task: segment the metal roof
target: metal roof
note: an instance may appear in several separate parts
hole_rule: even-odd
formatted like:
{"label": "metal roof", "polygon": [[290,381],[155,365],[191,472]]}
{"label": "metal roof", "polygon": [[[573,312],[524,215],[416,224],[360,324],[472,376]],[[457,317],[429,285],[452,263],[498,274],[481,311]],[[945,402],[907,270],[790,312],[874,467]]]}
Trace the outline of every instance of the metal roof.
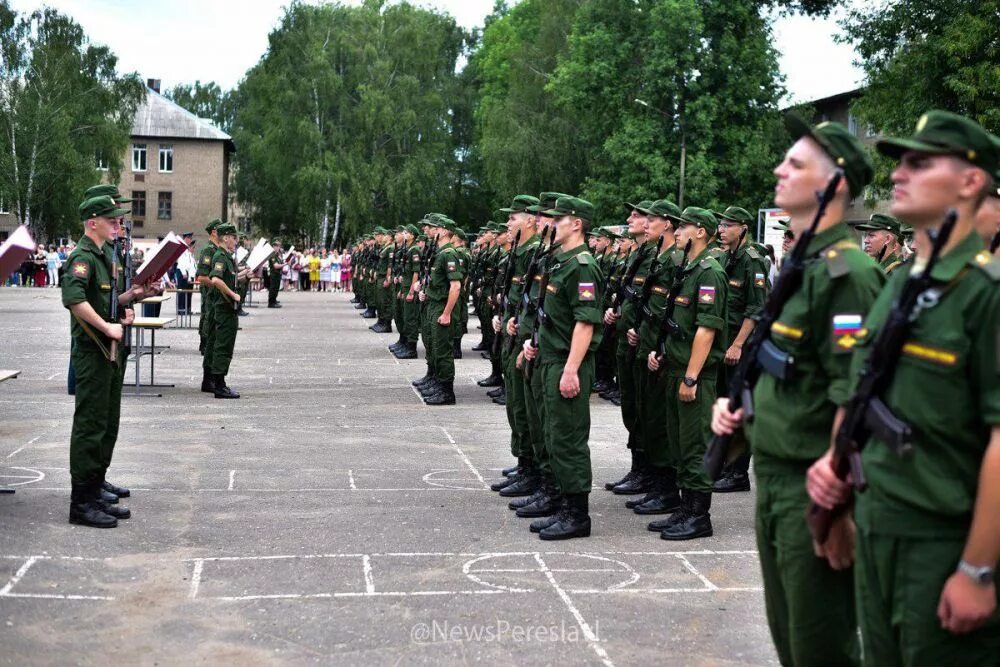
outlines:
{"label": "metal roof", "polygon": [[138,107],[131,132],[134,136],[211,140],[214,141],[232,141],[231,137],[207,120],[201,118],[181,107],[155,91],[147,88],[145,101]]}

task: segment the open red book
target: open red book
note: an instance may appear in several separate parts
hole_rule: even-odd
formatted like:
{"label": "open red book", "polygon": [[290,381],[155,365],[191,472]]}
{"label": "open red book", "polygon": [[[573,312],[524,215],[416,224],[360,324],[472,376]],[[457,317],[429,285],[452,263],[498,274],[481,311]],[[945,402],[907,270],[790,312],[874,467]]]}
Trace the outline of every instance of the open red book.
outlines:
{"label": "open red book", "polygon": [[26,226],[22,225],[16,229],[13,233],[0,247],[0,283],[4,282],[23,262],[35,249],[35,244]]}
{"label": "open red book", "polygon": [[170,231],[164,238],[147,256],[145,260],[139,268],[134,279],[135,284],[147,284],[160,279],[171,267],[178,258],[187,250],[187,246],[182,239],[177,236]]}

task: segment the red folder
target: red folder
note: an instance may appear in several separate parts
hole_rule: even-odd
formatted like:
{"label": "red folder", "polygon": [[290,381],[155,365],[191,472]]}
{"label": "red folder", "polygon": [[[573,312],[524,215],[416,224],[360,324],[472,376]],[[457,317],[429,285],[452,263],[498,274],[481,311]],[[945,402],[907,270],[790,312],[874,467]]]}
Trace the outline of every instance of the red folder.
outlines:
{"label": "red folder", "polygon": [[26,226],[22,225],[0,246],[0,283],[4,282],[14,271],[18,269],[25,259],[33,253],[36,246]]}
{"label": "red folder", "polygon": [[165,238],[151,251],[139,268],[134,279],[134,284],[147,284],[160,279],[172,266],[181,255],[187,250],[187,246],[182,239],[169,232]]}

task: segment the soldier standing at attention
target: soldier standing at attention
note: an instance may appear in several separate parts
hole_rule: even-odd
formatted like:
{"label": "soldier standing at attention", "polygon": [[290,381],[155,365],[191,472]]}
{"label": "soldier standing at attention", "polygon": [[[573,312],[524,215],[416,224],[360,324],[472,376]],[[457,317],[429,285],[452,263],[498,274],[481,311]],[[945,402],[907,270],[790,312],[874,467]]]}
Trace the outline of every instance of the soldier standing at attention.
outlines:
{"label": "soldier standing at attention", "polygon": [[525,360],[539,358],[534,372],[541,373],[547,451],[556,485],[563,497],[562,508],[553,516],[541,521],[539,535],[542,540],[558,540],[589,536],[591,531],[588,503],[592,482],[592,471],[589,446],[590,416],[589,400],[594,376],[594,353],[603,334],[600,289],[603,279],[595,259],[587,249],[585,236],[594,217],[594,207],[590,202],[574,197],[560,197],[553,208],[543,212],[556,228],[554,243],[560,247],[546,271],[544,306],[537,315],[540,319],[539,344],[536,348],[530,339],[523,344]]}
{"label": "soldier standing at attention", "polygon": [[666,440],[671,451],[668,456],[652,462],[658,471],[672,463],[676,470],[676,483],[681,491],[680,508],[663,521],[650,524],[650,530],[661,530],[662,539],[678,541],[713,535],[710,513],[712,484],[703,469],[702,460],[710,437],[711,409],[715,399],[718,368],[726,350],[727,286],[725,272],[715,258],[710,244],[717,233],[718,223],[713,213],[706,209],[688,206],[683,212],[675,230],[676,241],[682,247],[691,244],[680,278],[682,282],[675,304],[674,317],[678,330],[667,339],[663,358],[652,350],[647,359],[649,370],[656,372],[665,364],[662,382],[666,383]]}
{"label": "soldier standing at attention", "polygon": [[240,397],[239,393],[228,387],[225,378],[228,373],[233,354],[238,327],[238,313],[241,301],[240,295],[237,291],[237,269],[234,255],[237,243],[237,230],[233,223],[224,223],[215,228],[223,244],[214,255],[210,275],[212,286],[217,292],[215,302],[213,346],[210,352],[206,350],[205,359],[209,365],[215,398],[220,399],[235,399]]}
{"label": "soldier standing at attention", "polygon": [[904,259],[901,253],[903,238],[900,221],[889,215],[876,213],[871,215],[867,223],[858,224],[853,227],[857,230],[864,232],[864,239],[863,246],[866,253],[875,258],[887,275],[897,268],[903,263]]}
{"label": "soldier standing at attention", "polygon": [[471,265],[471,254],[469,250],[465,231],[456,225],[452,239],[463,276],[462,284],[453,324],[453,359],[462,359],[461,341],[463,336],[467,333],[469,313],[469,273]]}
{"label": "soldier standing at attention", "polygon": [[[199,349],[203,357],[210,348],[214,334],[214,305],[215,295],[209,275],[212,269],[214,256],[220,246],[216,230],[217,226],[222,224],[221,220],[215,218],[205,228],[209,234],[209,238],[199,255],[196,273],[196,278],[201,296],[199,331],[201,341]],[[207,362],[203,358],[203,377],[201,391],[210,393],[215,391],[211,378],[211,370]]]}
{"label": "soldier standing at attention", "polygon": [[453,319],[458,316],[454,309],[458,306],[463,275],[460,260],[452,242],[454,235],[454,223],[445,217],[433,220],[439,247],[432,269],[426,297],[428,304],[428,316],[431,339],[431,354],[435,376],[431,381],[418,387],[427,405],[454,405],[456,401],[454,393],[455,368],[452,343]]}
{"label": "soldier standing at attention", "polygon": [[[922,293],[890,382],[879,397],[889,410],[912,429],[912,452],[902,456],[875,435],[862,445],[862,464],[869,489],[856,497],[857,555],[855,586],[866,665],[993,666],[1000,664],[1000,631],[995,574],[1000,555],[1000,342],[1000,260],[990,256],[975,228],[976,211],[996,188],[992,176],[1000,166],[1000,154],[990,135],[972,120],[945,111],[930,111],[922,117],[912,138],[886,138],[877,143],[878,151],[899,162],[892,174],[894,189],[890,211],[917,230],[916,259],[893,274],[869,313],[855,346],[851,376],[853,382],[872,353],[871,342],[887,324],[887,318],[911,274],[923,272],[931,253],[930,231],[940,226],[950,208],[957,213],[956,225],[931,272],[932,287]],[[829,508],[850,498],[850,488],[833,476],[829,453],[809,469],[808,492],[817,504]]]}
{"label": "soldier standing at attention", "polygon": [[[732,206],[719,215],[719,236],[726,252],[724,258],[728,284],[727,314],[728,322],[728,337],[724,362],[719,368],[718,395],[727,395],[732,373],[740,363],[743,347],[754,330],[756,317],[762,309],[767,293],[768,275],[770,267],[766,257],[758,252],[749,230],[754,219],[747,210]],[[729,451],[743,451],[724,471],[722,477],[713,484],[713,492],[730,492],[749,491],[750,485],[748,470],[751,455],[749,446],[741,428],[734,436]]]}
{"label": "soldier standing at attention", "polygon": [[282,254],[282,241],[275,237],[272,241],[272,246],[273,254],[267,259],[268,275],[268,308],[282,308],[277,299],[281,284],[282,278],[282,270],[284,266]]}
{"label": "soldier standing at attention", "polygon": [[[118,277],[113,274],[112,251],[106,246],[115,236],[118,217],[127,214],[126,209],[118,208],[110,195],[86,199],[79,208],[81,218],[84,222],[84,235],[67,259],[62,288],[62,303],[71,313],[72,363],[76,373],[75,408],[70,443],[70,472],[72,483],[69,523],[104,528],[116,527],[118,518],[130,518],[129,510],[108,503],[102,499],[106,470],[117,435],[120,413],[122,382],[122,367],[126,362],[122,342],[124,326],[130,325],[135,315],[131,309],[119,309],[119,321],[111,321],[112,284]],[[119,305],[127,303],[131,296],[123,293],[119,298]]]}
{"label": "soldier standing at attention", "polygon": [[[779,368],[786,377],[763,373],[754,391],[755,413],[749,436],[757,463],[756,533],[770,630],[781,664],[802,667],[820,664],[856,665],[860,663],[851,559],[854,526],[848,517],[835,523],[828,544],[817,551],[804,518],[809,501],[804,482],[807,468],[826,452],[836,428],[834,417],[837,407],[847,401],[851,343],[885,279],[878,265],[859,248],[843,218],[851,199],[860,195],[873,176],[872,162],[861,142],[842,125],[829,121],[812,128],[798,116],[788,115],[785,122],[795,141],[776,170],[775,204],[790,214],[790,229],[799,239],[810,227],[819,209],[816,193],[825,189],[838,168],[845,174],[809,245],[802,287],[789,299],[770,331],[769,342],[792,358]],[[742,412],[730,413],[726,397],[715,402],[712,428],[715,433],[730,433],[742,422]]]}

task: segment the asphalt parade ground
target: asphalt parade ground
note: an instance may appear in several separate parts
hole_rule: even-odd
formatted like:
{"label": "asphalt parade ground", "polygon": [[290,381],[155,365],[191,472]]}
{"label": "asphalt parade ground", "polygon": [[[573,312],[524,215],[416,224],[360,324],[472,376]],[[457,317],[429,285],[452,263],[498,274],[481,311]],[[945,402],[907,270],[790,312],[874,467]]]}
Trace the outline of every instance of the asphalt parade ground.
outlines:
{"label": "asphalt parade ground", "polygon": [[[242,320],[229,382],[243,397],[226,402],[200,392],[201,366],[197,330],[169,328],[158,332],[155,377],[163,397],[123,397],[120,437],[108,479],[132,489],[131,518],[110,531],[68,525],[68,446],[74,402],[66,393],[70,316],[60,305],[58,289],[0,289],[0,368],[22,370],[20,377],[0,384],[0,486],[16,487],[16,495],[0,495],[0,664],[283,664],[754,665],[777,664],[768,635],[753,531],[752,494],[717,495],[712,509],[715,537],[684,543],[666,543],[602,484],[623,474],[627,459],[618,407],[593,396],[591,442],[595,488],[591,496],[592,538],[542,543],[488,486],[511,461],[504,409],[491,403],[474,381],[489,374],[489,363],[470,351],[479,331],[464,337],[465,358],[457,362],[456,407],[424,407],[409,381],[423,374],[423,361],[398,361],[385,349],[397,336],[372,334],[344,294],[282,294],[283,310],[256,308]],[[164,303],[162,316],[173,317],[173,300]],[[148,356],[142,360],[143,381],[148,383]]]}

